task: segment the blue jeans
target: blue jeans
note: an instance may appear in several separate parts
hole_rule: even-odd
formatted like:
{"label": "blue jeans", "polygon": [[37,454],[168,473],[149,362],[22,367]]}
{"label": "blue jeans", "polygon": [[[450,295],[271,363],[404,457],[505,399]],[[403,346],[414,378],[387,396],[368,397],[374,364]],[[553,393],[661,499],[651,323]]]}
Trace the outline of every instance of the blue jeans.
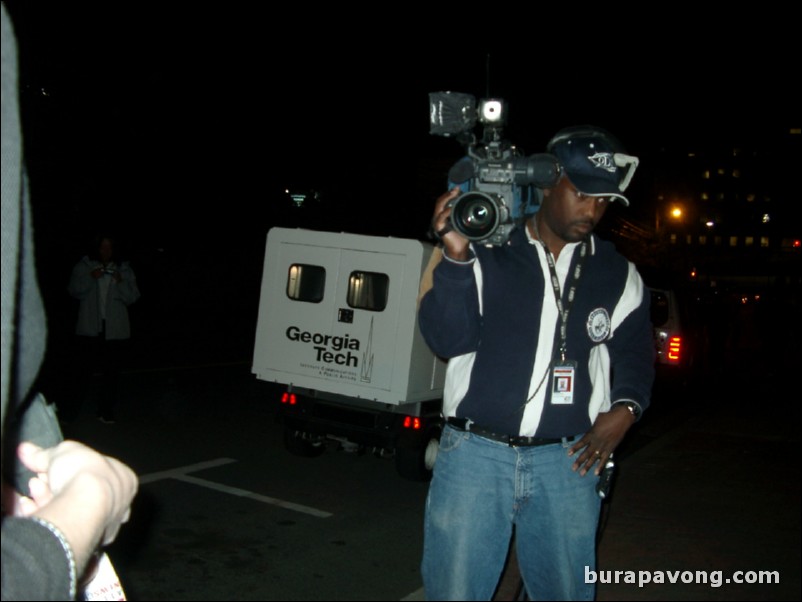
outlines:
{"label": "blue jeans", "polygon": [[594,489],[598,479],[591,473],[583,477],[570,469],[575,459],[568,456],[569,442],[535,447],[513,447],[447,426],[444,430],[426,503],[422,573],[427,600],[491,600],[504,567],[514,526],[520,569],[529,598],[533,600],[593,600],[596,586],[585,583],[585,567],[596,570],[596,535],[601,501]]}

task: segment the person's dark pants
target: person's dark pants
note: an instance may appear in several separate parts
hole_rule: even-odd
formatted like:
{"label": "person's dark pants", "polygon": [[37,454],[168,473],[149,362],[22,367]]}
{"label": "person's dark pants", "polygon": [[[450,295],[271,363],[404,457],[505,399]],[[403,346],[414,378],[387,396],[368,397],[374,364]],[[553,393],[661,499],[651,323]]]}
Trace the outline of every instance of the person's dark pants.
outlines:
{"label": "person's dark pants", "polygon": [[73,390],[65,401],[63,416],[68,419],[74,419],[80,415],[82,406],[88,397],[94,377],[100,378],[97,404],[97,416],[109,420],[114,420],[119,396],[119,388],[120,372],[125,362],[129,340],[107,340],[102,333],[98,337],[76,336],[74,382]]}

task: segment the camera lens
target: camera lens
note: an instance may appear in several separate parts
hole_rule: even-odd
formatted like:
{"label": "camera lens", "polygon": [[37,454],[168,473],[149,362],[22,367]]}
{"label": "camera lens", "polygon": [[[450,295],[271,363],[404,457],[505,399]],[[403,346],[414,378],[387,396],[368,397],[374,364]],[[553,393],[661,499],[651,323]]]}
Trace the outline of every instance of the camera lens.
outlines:
{"label": "camera lens", "polygon": [[499,216],[498,205],[492,197],[484,193],[478,192],[470,192],[463,195],[456,200],[452,209],[452,221],[454,229],[468,239],[478,241],[490,237],[495,231],[499,222]]}

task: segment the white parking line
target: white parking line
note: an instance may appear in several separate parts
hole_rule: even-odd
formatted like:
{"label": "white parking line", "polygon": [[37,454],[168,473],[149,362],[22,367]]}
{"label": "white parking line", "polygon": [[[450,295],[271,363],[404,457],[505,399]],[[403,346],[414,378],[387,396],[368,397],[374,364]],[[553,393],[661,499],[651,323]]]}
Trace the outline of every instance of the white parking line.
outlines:
{"label": "white parking line", "polygon": [[209,488],[218,491],[245,498],[252,499],[276,506],[322,518],[327,518],[334,515],[331,513],[319,510],[309,507],[258,494],[245,490],[234,487],[223,485],[191,476],[183,475],[184,476],[173,477],[181,481]]}
{"label": "white parking line", "polygon": [[165,479],[173,479],[207,488],[221,492],[258,501],[320,518],[328,518],[334,514],[306,506],[255,493],[238,488],[224,485],[196,477],[188,476],[188,473],[207,469],[235,462],[236,460],[228,458],[220,458],[220,459],[208,461],[174,469],[147,474],[139,477],[139,483],[142,485]]}
{"label": "white parking line", "polygon": [[218,459],[199,463],[165,471],[157,472],[139,476],[139,484],[145,484],[164,479],[179,477],[191,472],[195,472],[235,462],[235,459],[225,458]]}

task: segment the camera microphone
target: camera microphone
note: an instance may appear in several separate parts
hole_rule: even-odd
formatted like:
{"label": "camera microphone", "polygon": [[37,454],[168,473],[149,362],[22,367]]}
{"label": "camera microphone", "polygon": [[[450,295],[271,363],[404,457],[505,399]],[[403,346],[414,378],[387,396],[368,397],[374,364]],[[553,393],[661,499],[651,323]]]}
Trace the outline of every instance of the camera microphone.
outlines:
{"label": "camera microphone", "polygon": [[534,185],[539,188],[549,188],[556,185],[562,175],[562,168],[557,158],[553,155],[549,153],[540,153],[532,155],[525,159],[519,160],[516,164],[516,171],[515,178],[517,183]]}

